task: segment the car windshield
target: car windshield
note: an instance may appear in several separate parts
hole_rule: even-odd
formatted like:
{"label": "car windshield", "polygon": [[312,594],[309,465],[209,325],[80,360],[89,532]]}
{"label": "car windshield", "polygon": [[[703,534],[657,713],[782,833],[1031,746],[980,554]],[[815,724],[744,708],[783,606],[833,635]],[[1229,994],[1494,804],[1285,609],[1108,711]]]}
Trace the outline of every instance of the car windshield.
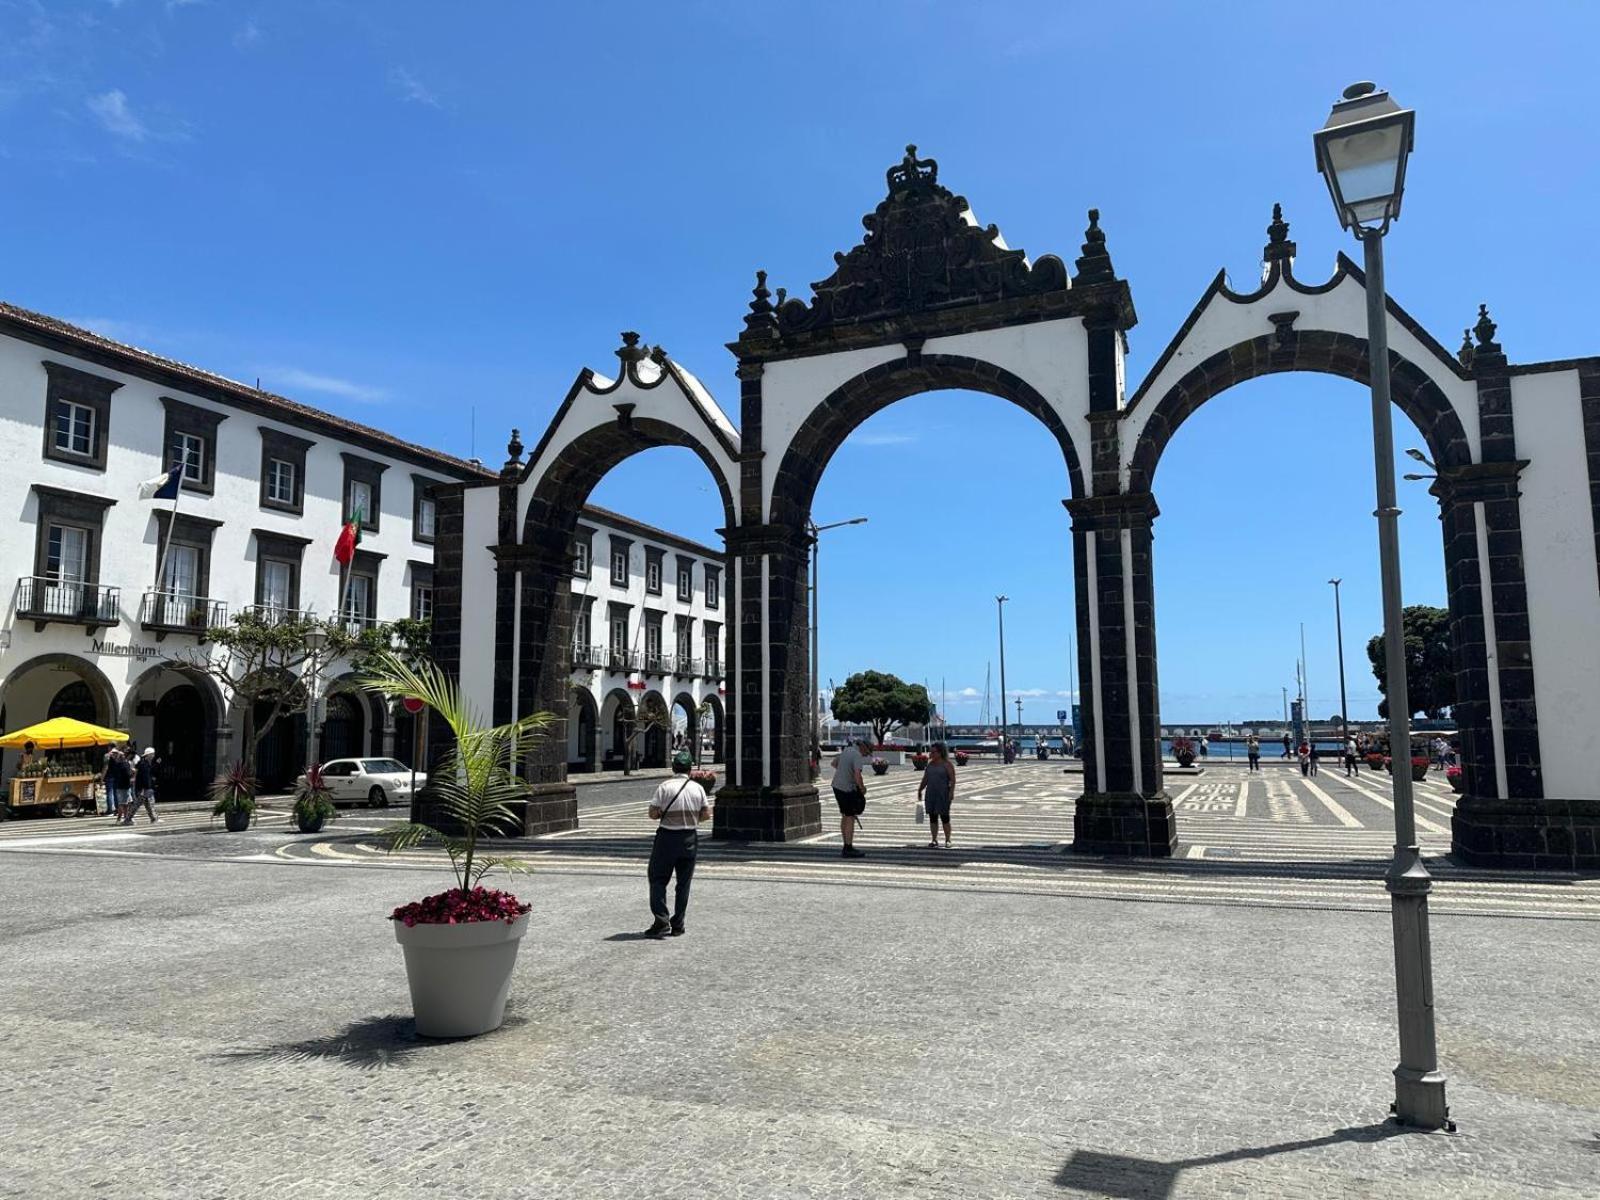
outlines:
{"label": "car windshield", "polygon": [[368,759],[363,762],[365,772],[369,774],[389,774],[406,773],[410,769],[394,759]]}

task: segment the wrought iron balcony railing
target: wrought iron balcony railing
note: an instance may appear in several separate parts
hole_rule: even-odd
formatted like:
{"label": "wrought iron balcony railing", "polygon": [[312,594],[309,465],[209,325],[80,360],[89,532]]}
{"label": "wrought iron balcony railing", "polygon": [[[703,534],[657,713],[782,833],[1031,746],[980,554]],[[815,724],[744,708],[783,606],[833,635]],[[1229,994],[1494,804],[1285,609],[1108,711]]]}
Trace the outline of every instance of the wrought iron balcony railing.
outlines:
{"label": "wrought iron balcony railing", "polygon": [[255,604],[242,607],[240,616],[267,626],[276,626],[286,624],[295,624],[311,620],[315,615],[313,610],[301,610],[273,604]]}
{"label": "wrought iron balcony railing", "polygon": [[180,631],[202,636],[210,629],[227,623],[227,606],[223,602],[152,589],[143,594],[140,609],[140,622],[142,627],[160,632]]}
{"label": "wrought iron balcony railing", "polygon": [[18,580],[18,615],[41,624],[50,621],[60,621],[91,625],[115,625],[120,619],[120,588],[93,583],[61,580],[56,578],[23,576]]}

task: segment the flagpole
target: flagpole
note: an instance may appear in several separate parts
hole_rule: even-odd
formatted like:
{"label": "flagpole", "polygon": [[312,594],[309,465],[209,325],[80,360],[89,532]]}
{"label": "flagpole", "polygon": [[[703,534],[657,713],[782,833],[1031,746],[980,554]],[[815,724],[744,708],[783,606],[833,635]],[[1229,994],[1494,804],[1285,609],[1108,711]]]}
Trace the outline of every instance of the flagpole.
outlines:
{"label": "flagpole", "polygon": [[[159,558],[156,582],[156,588],[158,605],[163,603],[163,591],[165,587],[165,571],[175,531],[175,522],[179,501],[182,491],[182,478],[180,470],[177,489],[174,494],[165,538]],[[165,611],[155,614],[158,621],[165,617]]]}

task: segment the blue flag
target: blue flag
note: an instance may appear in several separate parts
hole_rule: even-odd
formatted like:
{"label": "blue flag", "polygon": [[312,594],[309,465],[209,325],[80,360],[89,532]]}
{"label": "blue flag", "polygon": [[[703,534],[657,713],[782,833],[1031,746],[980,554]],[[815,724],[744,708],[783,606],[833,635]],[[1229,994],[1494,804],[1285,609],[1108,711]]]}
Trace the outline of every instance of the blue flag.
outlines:
{"label": "blue flag", "polygon": [[182,464],[176,464],[168,472],[140,484],[138,491],[139,498],[145,500],[155,499],[166,500],[177,499],[182,475]]}

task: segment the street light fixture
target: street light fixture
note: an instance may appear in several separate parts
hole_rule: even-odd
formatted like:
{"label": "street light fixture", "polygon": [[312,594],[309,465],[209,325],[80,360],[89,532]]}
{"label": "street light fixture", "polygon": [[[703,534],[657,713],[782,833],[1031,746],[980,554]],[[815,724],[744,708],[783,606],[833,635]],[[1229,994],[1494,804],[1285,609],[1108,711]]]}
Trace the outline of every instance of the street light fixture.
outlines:
{"label": "street light fixture", "polygon": [[1391,1109],[1402,1124],[1427,1129],[1451,1128],[1445,1094],[1445,1077],[1438,1067],[1427,899],[1432,884],[1418,847],[1410,770],[1410,705],[1405,672],[1401,586],[1382,238],[1400,210],[1407,160],[1413,146],[1414,112],[1402,109],[1370,82],[1347,87],[1323,128],[1313,135],[1318,169],[1325,179],[1343,228],[1351,230],[1363,246],[1377,505],[1387,677],[1390,749],[1396,833],[1395,855],[1384,880],[1391,896],[1401,1061],[1395,1069],[1396,1099]]}
{"label": "street light fixture", "polygon": [[1001,696],[1000,700],[1001,734],[998,750],[998,755],[1002,763],[1005,761],[1006,748],[1009,742],[1009,724],[1006,711],[1006,690],[1003,606],[1008,600],[1009,596],[1000,595],[996,597],[998,615],[1000,675]]}
{"label": "street light fixture", "polygon": [[318,765],[320,753],[320,741],[318,717],[321,657],[327,645],[328,635],[326,629],[319,625],[313,625],[303,636],[308,655],[311,694],[308,706],[309,716],[309,746],[308,765]]}
{"label": "street light fixture", "polygon": [[821,532],[837,528],[868,523],[868,518],[863,516],[820,526],[808,518],[807,528],[811,538],[811,636],[809,677],[812,751],[820,764],[820,683],[818,582],[819,578],[819,536]]}
{"label": "street light fixture", "polygon": [[1344,744],[1341,748],[1341,755],[1348,753],[1349,732],[1344,655],[1342,637],[1342,616],[1340,598],[1340,586],[1343,579],[1335,578],[1328,581],[1334,590],[1336,614],[1336,631],[1338,655],[1341,705],[1341,739]]}

